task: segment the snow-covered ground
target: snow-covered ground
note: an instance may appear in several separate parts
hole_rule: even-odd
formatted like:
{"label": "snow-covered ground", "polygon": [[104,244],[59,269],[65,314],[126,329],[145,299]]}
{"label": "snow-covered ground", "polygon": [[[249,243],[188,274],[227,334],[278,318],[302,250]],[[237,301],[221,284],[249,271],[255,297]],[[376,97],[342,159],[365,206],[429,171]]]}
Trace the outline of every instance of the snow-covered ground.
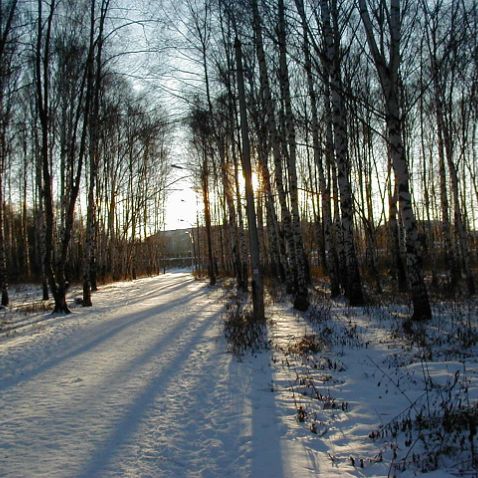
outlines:
{"label": "snow-covered ground", "polygon": [[[428,326],[428,340],[441,339],[433,347],[434,358],[420,345],[412,344],[398,331],[402,320],[387,308],[349,308],[342,303],[321,301],[306,314],[306,320],[281,304],[273,306],[273,331],[276,399],[290,405],[288,428],[291,439],[300,440],[318,475],[326,477],[411,477],[420,474],[429,478],[446,478],[454,476],[478,476],[476,466],[473,471],[470,461],[469,430],[460,423],[461,410],[472,410],[472,424],[478,418],[478,358],[476,345],[465,349],[453,344],[445,324],[455,324],[451,332],[465,329],[477,333],[478,317],[472,316],[473,327],[463,315],[464,324],[456,317],[444,317],[437,312],[434,323],[442,326],[433,331],[433,323]],[[449,411],[447,423],[443,418],[445,406]],[[475,451],[478,443],[476,434],[472,437]],[[417,415],[422,417],[422,425],[417,425]],[[436,458],[437,464],[430,463],[430,457]]]}
{"label": "snow-covered ground", "polygon": [[71,316],[59,317],[40,316],[45,319],[0,340],[0,477],[100,477],[117,476],[140,477],[263,477],[302,476],[295,452],[291,454],[279,416],[280,412],[270,391],[271,373],[267,353],[254,360],[239,362],[227,352],[222,333],[223,290],[209,288],[186,273],[171,274],[108,286],[94,295],[95,305],[92,309],[74,308]]}
{"label": "snow-covered ground", "polygon": [[[11,331],[0,335],[0,477],[247,477],[258,478],[394,476],[405,457],[406,470],[399,476],[412,476],[417,467],[406,459],[421,450],[419,442],[405,445],[400,434],[390,437],[388,429],[405,422],[426,396],[428,401],[459,393],[466,382],[466,397],[472,404],[478,397],[476,346],[459,355],[446,351],[447,343],[437,345],[435,357],[416,358],[422,350],[413,344],[405,344],[391,333],[397,320],[388,309],[351,309],[337,302],[329,306],[316,305],[307,321],[282,303],[269,305],[271,350],[236,358],[229,351],[223,335],[223,311],[229,292],[194,281],[189,273],[181,272],[107,286],[94,294],[94,308],[73,307],[71,316],[57,317],[42,313],[0,312],[0,327]],[[426,475],[435,478],[450,477],[461,467],[449,465]],[[307,351],[318,340],[316,354]],[[467,456],[466,452],[457,454],[458,461]],[[13,330],[15,324],[26,325]]]}

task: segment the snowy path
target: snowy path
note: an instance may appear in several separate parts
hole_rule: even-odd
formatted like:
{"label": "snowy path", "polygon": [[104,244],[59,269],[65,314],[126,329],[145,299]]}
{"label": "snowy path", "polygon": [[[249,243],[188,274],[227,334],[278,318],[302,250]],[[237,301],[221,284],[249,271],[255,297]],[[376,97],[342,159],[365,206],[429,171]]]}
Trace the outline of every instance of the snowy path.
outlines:
{"label": "snowy path", "polygon": [[[434,361],[421,359],[423,351],[393,337],[399,320],[385,308],[349,308],[340,303],[317,303],[312,324],[285,303],[270,304],[272,349],[255,355],[249,354],[239,360],[226,351],[222,315],[227,293],[219,287],[212,289],[185,273],[170,273],[158,277],[108,285],[95,294],[94,308],[74,307],[74,313],[64,318],[42,313],[25,316],[8,310],[0,319],[9,326],[27,318],[33,324],[16,330],[10,337],[0,333],[0,478],[109,478],[113,477],[190,478],[346,478],[392,476],[398,462],[406,465],[399,477],[410,478],[421,468],[425,450],[416,437],[407,444],[407,433],[387,434],[391,430],[416,410],[429,419],[437,416],[432,405],[456,403],[475,404],[478,399],[478,356],[475,343],[462,351],[459,344],[476,330],[476,313],[451,315],[445,307],[428,328],[431,341],[436,334],[443,340],[433,348]],[[469,445],[469,433],[466,429],[443,436],[451,457],[443,457],[439,469],[423,476],[430,478],[451,478],[478,444]],[[294,352],[294,347],[312,333],[326,340],[317,353]],[[379,431],[379,435],[372,440],[369,433]],[[405,460],[412,450],[413,463]],[[436,433],[433,427],[422,433]],[[298,409],[306,414],[299,420]]]}
{"label": "snowy path", "polygon": [[0,341],[0,476],[5,477],[202,477],[256,477],[307,476],[306,467],[297,458],[287,461],[291,455],[284,440],[286,432],[278,419],[274,396],[267,385],[272,380],[267,353],[256,359],[239,363],[226,353],[222,333],[221,309],[224,291],[210,290],[183,272],[109,286],[95,295],[97,305],[92,309],[76,308],[70,317],[45,322],[41,327]]}

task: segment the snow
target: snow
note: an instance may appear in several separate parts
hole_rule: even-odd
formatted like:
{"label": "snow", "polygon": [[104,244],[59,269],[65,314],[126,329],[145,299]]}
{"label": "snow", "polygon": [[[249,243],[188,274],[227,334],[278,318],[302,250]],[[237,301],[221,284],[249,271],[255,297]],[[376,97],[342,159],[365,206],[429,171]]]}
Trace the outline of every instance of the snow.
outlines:
{"label": "snow", "polygon": [[[349,308],[337,301],[306,319],[282,303],[269,305],[271,349],[236,357],[229,353],[223,334],[224,307],[229,292],[221,287],[211,288],[184,272],[176,272],[107,286],[95,293],[93,309],[73,305],[71,316],[53,316],[43,312],[24,314],[7,310],[3,316],[4,332],[0,333],[0,477],[251,477],[255,478],[310,477],[415,476],[413,466],[399,474],[392,465],[391,440],[386,437],[371,439],[369,434],[385,426],[425,393],[447,394],[455,381],[460,385],[466,376],[469,399],[476,400],[478,387],[476,350],[472,349],[467,358],[438,353],[436,359],[416,360],[419,348],[393,338],[394,313],[383,309]],[[325,338],[318,353],[299,353],[297,341],[313,334]],[[443,466],[438,470],[421,476],[439,478],[454,476],[455,468]],[[407,452],[397,438],[398,460]],[[298,420],[298,407],[304,411],[304,420]]]}
{"label": "snow", "polygon": [[267,385],[272,379],[267,355],[262,354],[255,360],[239,362],[225,351],[221,317],[225,291],[207,287],[184,272],[110,286],[95,294],[95,307],[91,309],[75,308],[72,316],[52,318],[35,324],[27,332],[18,332],[0,343],[0,408],[2,412],[0,427],[0,476],[56,477],[159,476],[232,476],[287,476],[281,459],[283,443],[274,397]]}

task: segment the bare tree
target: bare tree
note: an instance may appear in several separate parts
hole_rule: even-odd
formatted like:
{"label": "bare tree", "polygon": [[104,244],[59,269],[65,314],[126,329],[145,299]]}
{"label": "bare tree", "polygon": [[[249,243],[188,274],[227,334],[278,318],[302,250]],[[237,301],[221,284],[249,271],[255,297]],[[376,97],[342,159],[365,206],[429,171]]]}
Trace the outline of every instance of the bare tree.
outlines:
{"label": "bare tree", "polygon": [[[39,118],[41,135],[40,150],[42,177],[42,192],[45,215],[45,268],[50,288],[55,302],[54,313],[70,313],[66,300],[66,294],[69,284],[66,272],[68,257],[68,251],[74,223],[74,215],[76,202],[79,192],[86,146],[87,118],[91,100],[91,88],[85,87],[88,68],[84,67],[91,61],[93,45],[91,41],[84,54],[80,58],[83,63],[83,68],[78,68],[77,59],[69,65],[80,76],[60,76],[59,81],[60,87],[70,88],[70,94],[77,95],[69,113],[71,117],[71,128],[65,141],[67,145],[65,168],[69,171],[62,211],[61,230],[58,236],[58,250],[55,251],[56,234],[55,229],[55,215],[53,185],[52,137],[53,128],[52,105],[52,86],[50,80],[52,69],[52,59],[54,35],[54,20],[59,4],[54,0],[47,4],[46,18],[44,18],[44,0],[37,0],[37,24],[35,65],[36,104]],[[74,31],[69,46],[59,58],[60,62],[71,62],[73,57],[68,49],[70,46],[78,53],[83,53],[81,42]]]}
{"label": "bare tree", "polygon": [[254,317],[258,321],[263,321],[265,318],[264,305],[264,292],[259,240],[257,229],[256,215],[252,182],[252,177],[251,156],[245,92],[242,53],[240,40],[236,36],[235,45],[237,76],[241,126],[242,146],[242,163],[246,188],[247,213],[248,221],[249,247],[250,248],[252,272],[252,293]]}
{"label": "bare tree", "polygon": [[297,166],[297,153],[296,136],[289,81],[289,74],[287,62],[287,45],[285,13],[284,0],[278,0],[278,21],[277,30],[279,54],[279,80],[281,96],[284,107],[284,125],[287,142],[285,147],[287,163],[287,173],[291,211],[291,225],[292,243],[295,251],[296,271],[294,307],[300,310],[307,310],[309,305],[308,296],[308,267],[302,237],[300,219],[298,193]]}
{"label": "bare tree", "polygon": [[[312,55],[310,49],[310,39],[309,26],[303,0],[295,0],[296,7],[300,16],[303,37],[304,67],[307,77],[307,85],[311,108],[311,130],[313,146],[313,155],[316,166],[318,170],[319,180],[319,188],[321,196],[321,207],[324,236],[324,242],[325,264],[331,280],[331,293],[332,297],[339,295],[340,290],[337,254],[333,234],[333,229],[331,209],[331,201],[330,188],[327,184],[320,143],[320,130],[318,108],[318,101],[313,73]],[[330,156],[332,161],[333,151],[330,147]],[[328,78],[324,80],[328,83]]]}
{"label": "bare tree", "polygon": [[403,121],[401,113],[402,106],[400,95],[400,74],[402,23],[403,16],[406,12],[401,11],[400,0],[390,0],[390,4],[385,0],[379,0],[378,8],[373,10],[378,15],[379,33],[383,39],[386,23],[389,30],[388,52],[386,52],[383,40],[377,45],[376,33],[368,9],[367,0],[359,0],[360,12],[367,39],[368,46],[378,74],[385,104],[388,139],[391,157],[397,185],[400,211],[406,234],[407,277],[410,284],[411,295],[413,306],[413,320],[425,320],[431,318],[431,310],[427,290],[425,285],[419,252],[418,231],[411,198],[409,168],[403,141]]}
{"label": "bare tree", "polygon": [[[95,241],[97,233],[96,216],[96,188],[98,164],[98,138],[101,82],[103,74],[102,67],[103,62],[104,26],[109,6],[110,0],[101,0],[99,8],[99,19],[96,18],[96,0],[91,0],[90,11],[90,44],[94,46],[87,67],[87,88],[91,89],[91,110],[87,116],[89,139],[88,155],[89,169],[87,216],[85,250],[83,264],[83,306],[91,306],[91,291],[97,290],[96,277],[96,246]],[[98,22],[98,32],[96,38],[93,38],[96,28],[96,22]]]}
{"label": "bare tree", "polygon": [[347,273],[343,280],[345,284],[345,291],[351,305],[362,305],[364,301],[362,290],[361,280],[356,251],[353,227],[353,198],[350,180],[350,161],[348,147],[348,137],[345,102],[344,100],[341,67],[341,42],[338,21],[338,10],[336,0],[331,0],[329,6],[329,0],[322,0],[321,5],[321,17],[323,26],[324,44],[324,63],[325,76],[324,80],[330,84],[330,98],[324,99],[331,102],[332,122],[333,126],[335,158],[337,166],[337,177],[340,195],[341,228]]}
{"label": "bare tree", "polygon": [[7,158],[9,153],[8,136],[8,131],[11,121],[13,81],[15,83],[14,66],[13,62],[16,49],[16,42],[14,37],[15,25],[17,13],[17,0],[14,0],[0,4],[0,280],[1,302],[1,306],[7,306],[9,302],[7,271],[7,259],[5,235],[5,215],[4,182]]}

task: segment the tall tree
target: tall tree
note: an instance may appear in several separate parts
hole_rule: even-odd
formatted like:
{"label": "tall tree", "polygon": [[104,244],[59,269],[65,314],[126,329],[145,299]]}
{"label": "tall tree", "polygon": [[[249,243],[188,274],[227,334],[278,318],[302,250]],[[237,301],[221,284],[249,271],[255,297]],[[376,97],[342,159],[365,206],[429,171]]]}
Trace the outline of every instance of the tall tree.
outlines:
{"label": "tall tree", "polygon": [[307,86],[311,107],[311,129],[313,148],[313,157],[318,170],[319,180],[319,189],[321,197],[321,209],[323,222],[325,258],[325,265],[331,280],[331,293],[332,297],[339,295],[340,290],[337,254],[333,234],[333,229],[331,209],[331,199],[330,188],[327,183],[320,142],[320,129],[318,109],[318,102],[313,71],[312,55],[310,49],[310,29],[307,18],[303,0],[295,0],[296,7],[298,11],[301,21],[302,32],[303,40],[302,47],[304,54],[304,67],[307,77]]}
{"label": "tall tree", "polygon": [[309,305],[308,296],[308,284],[309,280],[308,267],[302,236],[299,207],[297,171],[297,150],[295,124],[290,91],[287,51],[287,44],[285,12],[284,0],[278,0],[278,21],[277,30],[279,54],[279,80],[281,95],[281,99],[284,106],[284,124],[286,137],[287,141],[285,146],[287,163],[287,173],[291,211],[291,225],[292,242],[295,252],[296,267],[297,275],[295,291],[294,307],[302,311],[307,310]]}
{"label": "tall tree", "polygon": [[250,146],[248,120],[247,115],[246,96],[244,82],[244,75],[242,55],[242,49],[240,40],[236,37],[235,42],[236,64],[241,128],[242,146],[242,163],[244,174],[246,194],[248,225],[249,245],[251,257],[252,277],[252,293],[254,317],[258,321],[262,321],[265,319],[264,303],[264,292],[262,268],[260,257],[260,248],[257,227],[253,187],[252,182],[251,150]]}
{"label": "tall tree", "polygon": [[[70,38],[71,42],[64,51],[63,55],[58,57],[61,72],[61,62],[68,64],[68,69],[79,75],[60,76],[58,82],[59,86],[73,95],[69,113],[71,117],[71,127],[65,140],[67,147],[65,168],[69,171],[68,183],[65,187],[65,198],[61,221],[61,230],[58,236],[58,250],[55,251],[56,236],[55,225],[55,202],[53,186],[54,174],[52,153],[53,131],[52,100],[52,87],[50,79],[52,71],[52,56],[54,43],[54,22],[58,7],[56,0],[46,3],[42,0],[37,1],[37,24],[35,62],[36,105],[39,117],[41,137],[40,146],[40,156],[42,175],[42,193],[45,216],[45,249],[44,262],[50,288],[55,301],[54,313],[70,313],[65,297],[69,284],[67,273],[68,252],[73,229],[75,207],[79,192],[86,146],[87,120],[91,99],[91,88],[86,87],[87,70],[86,65],[91,61],[93,45],[91,41],[85,52],[75,30]],[[74,56],[69,48],[73,49],[79,56],[80,62]],[[45,4],[47,9],[44,14]]]}
{"label": "tall tree", "polygon": [[[96,188],[98,169],[98,154],[100,99],[101,83],[103,75],[103,67],[104,26],[110,2],[109,0],[101,0],[99,7],[99,19],[96,18],[96,0],[91,0],[90,9],[90,43],[93,47],[87,66],[87,88],[91,90],[91,110],[87,116],[89,140],[88,155],[88,193],[85,250],[83,262],[83,306],[92,306],[91,291],[95,291],[97,287],[96,280],[96,248],[95,239],[97,234],[96,215]],[[93,37],[97,29],[96,39]]]}
{"label": "tall tree", "polygon": [[[277,192],[282,224],[282,228],[287,246],[287,251],[288,261],[286,265],[286,270],[287,284],[289,291],[297,295],[295,298],[301,299],[298,275],[298,266],[297,249],[292,228],[292,218],[287,199],[286,190],[284,183],[283,162],[283,156],[280,143],[276,112],[276,103],[273,98],[270,79],[263,38],[263,29],[259,10],[257,0],[251,0],[252,12],[252,25],[254,33],[254,44],[259,68],[261,104],[264,108],[266,129],[268,134],[268,138],[273,160],[275,185]],[[299,305],[304,301],[298,300]]]}
{"label": "tall tree", "polygon": [[390,0],[390,4],[385,0],[379,0],[378,10],[382,15],[378,33],[382,39],[385,34],[385,22],[389,30],[388,52],[386,52],[383,40],[377,43],[376,32],[371,20],[366,0],[359,0],[360,14],[365,31],[370,52],[379,77],[385,106],[387,131],[391,157],[397,185],[400,211],[406,234],[407,277],[410,285],[411,297],[413,305],[413,320],[425,320],[431,318],[431,310],[424,280],[419,248],[418,233],[410,189],[410,180],[409,167],[403,140],[403,120],[402,116],[403,106],[400,94],[400,64],[402,56],[401,47],[402,25],[403,15],[407,13],[401,11],[401,0]]}
{"label": "tall tree", "polygon": [[5,231],[5,217],[4,180],[6,171],[7,157],[9,155],[8,136],[8,130],[11,123],[13,80],[14,82],[14,56],[17,44],[14,35],[17,12],[17,0],[11,0],[13,1],[0,3],[0,282],[1,306],[7,306],[9,302],[7,271],[7,257]]}
{"label": "tall tree", "polygon": [[321,0],[321,17],[323,26],[324,44],[324,67],[325,81],[330,83],[330,100],[326,97],[325,101],[330,101],[333,127],[333,139],[337,169],[337,177],[340,195],[341,229],[347,274],[343,279],[346,293],[351,305],[362,305],[364,300],[355,244],[353,221],[353,196],[350,181],[351,170],[348,143],[347,121],[341,70],[341,44],[340,31],[338,23],[338,9],[336,0]]}

